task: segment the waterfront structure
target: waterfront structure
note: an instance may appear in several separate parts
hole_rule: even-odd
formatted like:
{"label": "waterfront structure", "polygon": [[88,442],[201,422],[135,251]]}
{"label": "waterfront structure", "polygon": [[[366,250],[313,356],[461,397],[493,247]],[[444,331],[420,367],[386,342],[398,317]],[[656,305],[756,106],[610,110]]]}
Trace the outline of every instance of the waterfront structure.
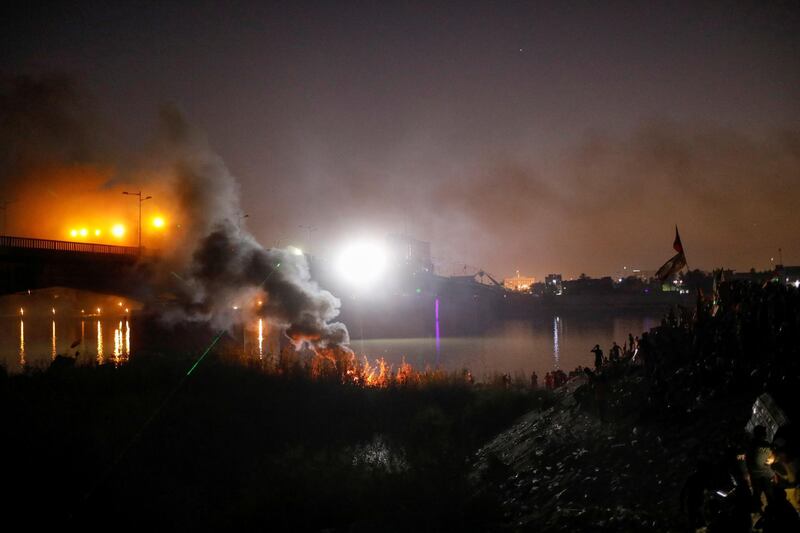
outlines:
{"label": "waterfront structure", "polygon": [[563,283],[561,274],[548,274],[545,278],[545,287],[544,287],[546,295],[555,295],[559,296],[563,294]]}
{"label": "waterfront structure", "polygon": [[530,292],[535,282],[535,278],[533,277],[521,276],[518,269],[514,277],[506,278],[503,281],[503,287],[509,290],[517,292]]}
{"label": "waterfront structure", "polygon": [[391,264],[407,266],[412,272],[433,272],[434,267],[431,256],[431,246],[429,242],[421,241],[404,234],[391,234],[386,236],[386,242],[388,249]]}

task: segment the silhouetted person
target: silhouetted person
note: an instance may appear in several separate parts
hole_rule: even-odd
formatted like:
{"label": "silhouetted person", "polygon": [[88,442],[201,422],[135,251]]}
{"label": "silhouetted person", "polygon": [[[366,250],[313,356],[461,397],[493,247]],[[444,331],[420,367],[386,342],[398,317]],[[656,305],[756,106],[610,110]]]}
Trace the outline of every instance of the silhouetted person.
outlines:
{"label": "silhouetted person", "polygon": [[603,364],[603,352],[598,343],[590,352],[594,353],[595,358],[594,365],[596,370],[600,370]]}
{"label": "silhouetted person", "polygon": [[800,513],[800,459],[785,445],[778,445],[774,451],[776,460],[772,467],[775,475],[774,478],[775,486],[780,489],[793,507]]}
{"label": "silhouetted person", "polygon": [[617,362],[620,360],[621,356],[621,350],[620,348],[615,341],[614,341],[610,350],[610,361],[613,362]]}
{"label": "silhouetted person", "polygon": [[712,470],[711,464],[705,460],[698,460],[695,470],[688,478],[680,494],[680,505],[681,511],[685,513],[692,531],[698,528],[705,526],[705,519],[703,510],[705,498],[705,491],[708,487],[709,482]]}
{"label": "silhouetted person", "polygon": [[466,368],[462,369],[462,374],[465,382],[470,385],[474,384],[474,379],[472,375],[470,370]]}
{"label": "silhouetted person", "polygon": [[773,471],[767,463],[767,461],[771,454],[770,446],[766,439],[767,434],[765,426],[759,425],[754,427],[752,439],[746,453],[746,460],[747,472],[749,479],[749,483],[754,499],[754,506],[759,513],[762,508],[762,494],[766,495],[770,487],[773,475]]}
{"label": "silhouetted person", "polygon": [[638,355],[641,359],[645,368],[645,373],[649,376],[653,375],[655,362],[653,359],[652,350],[650,343],[649,332],[644,332],[639,342],[637,343],[638,347]]}
{"label": "silhouetted person", "polygon": [[793,506],[787,499],[787,495],[784,489],[776,486],[772,486],[768,488],[768,504],[764,510],[762,518],[756,523],[756,527],[760,528],[764,533],[772,533],[795,532],[800,531],[800,516]]}
{"label": "silhouetted person", "polygon": [[538,376],[537,374],[534,370],[531,375],[531,388],[533,389],[537,389],[538,387]]}

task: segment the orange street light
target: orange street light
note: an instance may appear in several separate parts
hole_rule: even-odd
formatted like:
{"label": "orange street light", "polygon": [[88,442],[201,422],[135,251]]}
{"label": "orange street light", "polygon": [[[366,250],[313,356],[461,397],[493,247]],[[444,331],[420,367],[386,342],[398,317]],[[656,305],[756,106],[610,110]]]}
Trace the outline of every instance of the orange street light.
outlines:
{"label": "orange street light", "polygon": [[139,209],[138,214],[138,246],[141,254],[141,222],[142,218],[141,214],[142,210],[142,203],[147,200],[152,199],[152,196],[143,197],[141,190],[136,192],[123,192],[124,195],[132,195],[138,197],[138,205]]}

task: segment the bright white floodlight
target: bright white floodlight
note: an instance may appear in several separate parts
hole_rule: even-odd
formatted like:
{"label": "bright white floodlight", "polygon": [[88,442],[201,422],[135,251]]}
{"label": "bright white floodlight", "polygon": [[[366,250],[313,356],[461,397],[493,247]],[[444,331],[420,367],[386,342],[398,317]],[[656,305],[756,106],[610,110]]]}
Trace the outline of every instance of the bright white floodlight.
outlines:
{"label": "bright white floodlight", "polygon": [[362,286],[373,285],[382,275],[387,265],[387,253],[384,247],[376,242],[365,241],[352,244],[343,249],[336,264],[338,272],[342,277],[353,285]]}

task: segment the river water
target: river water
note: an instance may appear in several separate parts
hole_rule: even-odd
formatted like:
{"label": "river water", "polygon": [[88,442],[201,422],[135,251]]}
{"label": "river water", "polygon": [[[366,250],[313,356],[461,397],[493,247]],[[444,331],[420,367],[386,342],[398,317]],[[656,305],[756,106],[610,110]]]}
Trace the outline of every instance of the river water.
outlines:
{"label": "river water", "polygon": [[606,353],[614,340],[622,347],[630,332],[634,337],[660,323],[661,313],[651,312],[635,314],[595,316],[580,315],[572,316],[552,315],[529,320],[500,321],[491,328],[477,336],[429,338],[403,339],[354,339],[351,344],[357,353],[385,359],[395,365],[404,360],[417,368],[440,367],[449,370],[469,369],[476,377],[483,378],[499,373],[508,373],[522,377],[536,371],[542,379],[545,373],[557,369],[568,371],[578,366],[592,366],[594,359],[590,348],[599,343]]}
{"label": "river water", "polygon": [[[547,372],[558,368],[568,371],[579,365],[592,365],[593,357],[589,350],[597,343],[607,352],[613,340],[622,346],[630,332],[635,336],[658,324],[661,314],[654,311],[613,315],[544,316],[529,320],[502,321],[478,335],[469,337],[389,338],[353,339],[351,346],[359,356],[374,359],[382,357],[396,366],[404,360],[421,370],[427,367],[456,371],[467,367],[479,379],[497,373],[528,376],[534,369],[541,377]],[[104,363],[123,364],[130,358],[136,357],[137,345],[131,343],[132,332],[136,327],[136,317],[121,313],[111,316],[81,316],[53,315],[42,311],[35,315],[3,316],[0,320],[0,360],[9,372],[18,372],[25,366],[46,367],[56,355],[79,352],[79,363]],[[241,339],[242,350],[250,357],[267,357],[278,350],[277,332],[269,330],[263,321],[257,321],[233,334]]]}

